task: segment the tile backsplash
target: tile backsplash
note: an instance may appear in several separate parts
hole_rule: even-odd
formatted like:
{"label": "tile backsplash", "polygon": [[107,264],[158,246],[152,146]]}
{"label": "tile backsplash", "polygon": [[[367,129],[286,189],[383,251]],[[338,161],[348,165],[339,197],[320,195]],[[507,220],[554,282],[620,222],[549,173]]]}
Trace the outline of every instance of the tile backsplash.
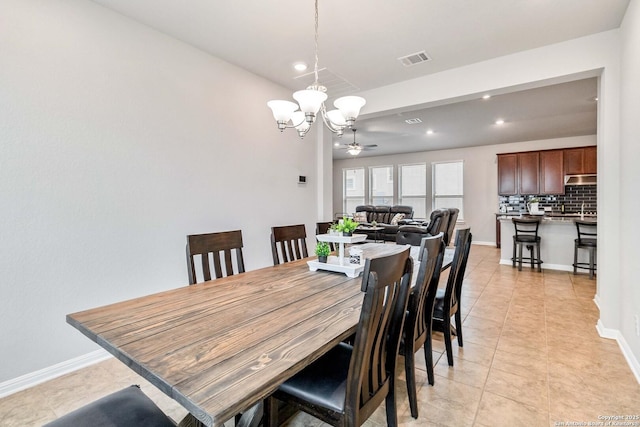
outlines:
{"label": "tile backsplash", "polygon": [[[539,208],[551,207],[552,213],[561,213],[561,208],[564,204],[565,213],[580,213],[582,204],[584,203],[584,212],[597,213],[597,185],[565,186],[565,195],[544,195],[536,196],[540,199]],[[526,204],[528,200],[535,196],[499,196],[499,204],[508,206],[511,211],[520,212],[527,212]]]}

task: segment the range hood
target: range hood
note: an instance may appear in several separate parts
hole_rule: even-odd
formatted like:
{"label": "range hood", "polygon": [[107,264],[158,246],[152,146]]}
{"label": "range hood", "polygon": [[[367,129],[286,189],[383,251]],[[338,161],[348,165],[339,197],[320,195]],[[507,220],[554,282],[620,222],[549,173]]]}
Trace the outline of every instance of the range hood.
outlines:
{"label": "range hood", "polygon": [[564,181],[565,185],[593,185],[597,183],[597,174],[581,174],[579,175],[565,175]]}

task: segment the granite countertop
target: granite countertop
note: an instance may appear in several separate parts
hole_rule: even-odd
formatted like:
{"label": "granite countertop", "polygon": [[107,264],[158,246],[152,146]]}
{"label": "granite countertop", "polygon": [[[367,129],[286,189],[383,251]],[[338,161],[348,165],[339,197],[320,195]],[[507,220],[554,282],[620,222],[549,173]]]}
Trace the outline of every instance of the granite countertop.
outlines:
{"label": "granite countertop", "polygon": [[568,213],[564,214],[556,213],[546,213],[543,215],[530,215],[525,212],[508,212],[506,213],[496,213],[497,219],[502,219],[506,220],[515,217],[541,217],[543,221],[566,222],[571,222],[582,217],[587,220],[597,220],[597,214],[591,213],[585,213],[583,216],[579,213]]}

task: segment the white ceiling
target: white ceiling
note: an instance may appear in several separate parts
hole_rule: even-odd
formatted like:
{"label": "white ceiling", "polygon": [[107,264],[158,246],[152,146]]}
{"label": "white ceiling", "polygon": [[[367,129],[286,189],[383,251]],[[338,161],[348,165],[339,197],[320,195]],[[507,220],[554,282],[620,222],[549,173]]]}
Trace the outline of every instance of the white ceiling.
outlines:
{"label": "white ceiling", "polygon": [[[320,81],[329,87],[330,96],[355,93],[500,56],[567,40],[619,27],[630,0],[349,0],[319,0],[319,57]],[[240,1],[200,0],[92,0],[153,28],[293,90],[303,89],[310,81],[291,68],[293,63],[304,60],[313,69],[314,45],[314,0],[244,0]],[[521,93],[495,96],[487,101],[473,100],[431,108],[421,112],[385,115],[357,121],[359,143],[380,145],[377,149],[360,155],[370,155],[550,138],[595,133],[595,79],[529,90]],[[424,50],[433,60],[405,68],[397,58]],[[416,116],[433,128],[435,133],[426,139],[417,125],[410,127],[402,120]],[[500,129],[491,124],[500,115],[506,122]],[[334,158],[349,156],[342,150],[334,150]],[[327,80],[336,77],[341,85],[331,92],[334,83]]]}

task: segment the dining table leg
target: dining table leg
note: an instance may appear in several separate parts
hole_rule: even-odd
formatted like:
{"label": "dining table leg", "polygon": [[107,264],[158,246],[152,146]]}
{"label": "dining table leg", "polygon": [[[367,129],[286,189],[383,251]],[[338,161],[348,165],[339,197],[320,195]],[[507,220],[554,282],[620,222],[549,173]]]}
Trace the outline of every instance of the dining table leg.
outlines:
{"label": "dining table leg", "polygon": [[[263,403],[259,402],[241,414],[239,420],[235,423],[235,427],[257,427],[261,424],[263,415]],[[178,427],[205,427],[207,426],[191,414],[188,414],[179,422]]]}

